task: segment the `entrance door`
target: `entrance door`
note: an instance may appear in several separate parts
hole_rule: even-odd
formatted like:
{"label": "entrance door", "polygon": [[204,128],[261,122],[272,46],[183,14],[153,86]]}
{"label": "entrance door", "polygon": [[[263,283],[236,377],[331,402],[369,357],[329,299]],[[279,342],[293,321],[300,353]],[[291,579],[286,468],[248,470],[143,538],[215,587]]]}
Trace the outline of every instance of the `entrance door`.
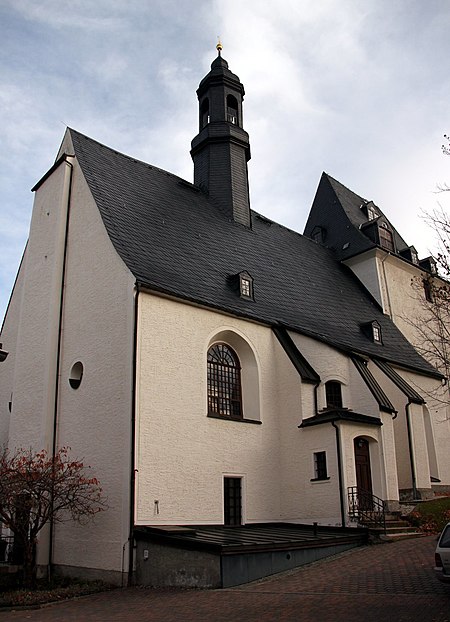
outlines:
{"label": "entrance door", "polygon": [[369,443],[366,439],[359,437],[354,440],[355,465],[356,471],[356,479],[358,491],[358,499],[360,509],[371,509],[372,503],[372,483],[370,463]]}
{"label": "entrance door", "polygon": [[241,478],[235,477],[224,477],[224,525],[242,525],[242,501]]}

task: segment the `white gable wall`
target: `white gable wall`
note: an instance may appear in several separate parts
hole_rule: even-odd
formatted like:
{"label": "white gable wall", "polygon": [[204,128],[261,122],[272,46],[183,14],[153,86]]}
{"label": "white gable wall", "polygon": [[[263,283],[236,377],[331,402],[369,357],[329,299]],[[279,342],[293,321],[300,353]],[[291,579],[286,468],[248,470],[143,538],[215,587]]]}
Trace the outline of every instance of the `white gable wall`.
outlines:
{"label": "white gable wall", "polygon": [[[70,183],[70,165],[63,162],[41,186],[35,197],[30,232],[23,269],[23,290],[18,322],[17,343],[11,345],[15,359],[13,402],[8,443],[11,448],[23,446],[50,450],[52,435],[52,414],[54,406],[60,295],[68,196]],[[14,307],[17,312],[17,305],[14,299]]]}
{"label": "white gable wall", "polygon": [[[58,400],[57,447],[71,446],[71,454],[92,467],[92,474],[98,477],[108,498],[109,509],[83,528],[71,522],[56,526],[53,562],[68,568],[83,567],[93,574],[103,570],[111,580],[119,576],[124,562],[127,571],[127,549],[123,559],[123,546],[129,535],[129,481],[130,477],[133,352],[133,278],[115,251],[103,225],[100,215],[77,163],[71,158],[74,167],[73,180],[69,165],[63,162],[39,187],[36,193],[27,252],[5,321],[4,340],[14,364],[14,374],[2,363],[1,403],[3,420],[5,404],[13,392],[13,406],[9,428],[9,446],[52,450],[60,302],[68,201],[70,195],[70,220],[68,232],[63,322]],[[71,366],[80,360],[84,367],[82,383],[76,391],[68,383]],[[38,548],[38,564],[48,564],[48,544],[47,533],[42,531]]]}
{"label": "white gable wall", "polygon": [[[108,500],[109,509],[97,516],[94,522],[83,528],[73,523],[57,525],[54,560],[57,564],[118,572],[127,571],[130,506],[129,491],[132,445],[131,440],[134,310],[133,296],[134,278],[115,251],[82,173],[77,165],[75,170],[69,235],[64,318],[63,326],[64,338],[61,363],[60,412],[58,431],[58,446],[70,445],[74,456],[81,456],[92,468],[92,472],[100,481]],[[76,390],[70,387],[68,381],[72,365],[78,361],[82,362],[84,370],[81,386]]]}
{"label": "white gable wall", "polygon": [[0,446],[5,448],[8,444],[10,420],[13,397],[14,383],[14,375],[16,360],[16,347],[18,336],[21,303],[23,293],[24,267],[26,259],[24,255],[16,280],[2,328],[0,340],[2,343],[2,348],[8,352],[7,358],[1,363],[0,376]]}

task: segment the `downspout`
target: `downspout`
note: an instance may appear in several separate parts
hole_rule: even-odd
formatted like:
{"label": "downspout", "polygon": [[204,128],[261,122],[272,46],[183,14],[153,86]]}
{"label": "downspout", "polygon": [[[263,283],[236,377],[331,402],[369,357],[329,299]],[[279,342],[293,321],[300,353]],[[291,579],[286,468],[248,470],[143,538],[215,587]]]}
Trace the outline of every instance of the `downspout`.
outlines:
{"label": "downspout", "polygon": [[320,385],[320,379],[314,386],[314,410],[316,415],[318,415],[318,403],[317,392],[318,388]]}
{"label": "downspout", "polygon": [[345,508],[343,494],[343,481],[342,468],[341,449],[341,445],[340,432],[339,428],[336,424],[335,421],[331,421],[332,426],[335,428],[336,438],[337,459],[338,463],[339,492],[340,499],[341,521],[341,526],[345,528]]}
{"label": "downspout", "polygon": [[134,554],[134,530],[135,508],[135,476],[136,472],[135,465],[135,440],[136,418],[136,396],[137,364],[138,314],[139,284],[136,281],[136,290],[134,302],[134,315],[133,354],[132,387],[131,396],[132,394],[131,417],[131,440],[130,463],[130,502],[129,525],[129,539],[128,537],[129,551],[128,584],[131,587],[133,580]]}
{"label": "downspout", "polygon": [[[344,489],[343,484],[342,463],[341,452],[341,445],[340,432],[339,428],[335,423],[335,421],[331,421],[332,426],[335,428],[336,438],[337,461],[338,465],[339,496],[340,502],[341,522],[341,526],[345,527],[346,523],[345,518]],[[318,414],[318,404],[317,391],[320,384],[320,380],[314,387],[314,399],[315,413]]]}
{"label": "downspout", "polygon": [[[64,162],[69,168],[69,178],[66,202],[66,217],[63,250],[63,258],[61,272],[61,281],[59,307],[58,330],[57,349],[55,387],[53,418],[52,443],[52,460],[54,460],[56,455],[57,441],[58,410],[60,387],[60,368],[62,352],[62,329],[64,305],[64,299],[65,281],[67,258],[67,247],[68,241],[71,199],[72,193],[73,169],[73,164],[67,159],[75,156],[66,156]],[[50,522],[48,564],[49,562],[49,577],[50,579],[54,547],[54,522],[52,518]],[[53,493],[52,495],[52,506],[53,504]]]}
{"label": "downspout", "polygon": [[409,408],[412,402],[409,400],[405,408],[406,419],[407,427],[408,443],[410,463],[411,469],[412,483],[413,495],[413,499],[417,499],[416,473],[415,468],[414,452],[413,447],[411,425]]}

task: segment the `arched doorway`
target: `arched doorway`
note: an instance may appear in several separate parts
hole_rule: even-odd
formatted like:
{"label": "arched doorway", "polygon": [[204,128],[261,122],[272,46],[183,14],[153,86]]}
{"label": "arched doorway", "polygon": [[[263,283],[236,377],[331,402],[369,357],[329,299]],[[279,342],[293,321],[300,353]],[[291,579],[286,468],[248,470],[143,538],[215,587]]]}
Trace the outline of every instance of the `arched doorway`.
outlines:
{"label": "arched doorway", "polygon": [[366,492],[372,495],[372,481],[370,459],[369,443],[364,437],[356,437],[354,441],[355,467],[356,471],[356,480],[358,491]]}

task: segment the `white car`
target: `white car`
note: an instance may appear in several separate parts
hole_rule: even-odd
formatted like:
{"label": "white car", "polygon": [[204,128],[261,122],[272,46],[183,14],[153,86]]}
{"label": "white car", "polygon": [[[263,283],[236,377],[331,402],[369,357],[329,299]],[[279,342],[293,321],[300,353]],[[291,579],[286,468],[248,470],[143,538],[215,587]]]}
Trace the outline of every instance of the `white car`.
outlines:
{"label": "white car", "polygon": [[436,549],[435,556],[435,568],[434,568],[437,578],[441,581],[450,584],[450,523],[448,523],[440,535]]}

